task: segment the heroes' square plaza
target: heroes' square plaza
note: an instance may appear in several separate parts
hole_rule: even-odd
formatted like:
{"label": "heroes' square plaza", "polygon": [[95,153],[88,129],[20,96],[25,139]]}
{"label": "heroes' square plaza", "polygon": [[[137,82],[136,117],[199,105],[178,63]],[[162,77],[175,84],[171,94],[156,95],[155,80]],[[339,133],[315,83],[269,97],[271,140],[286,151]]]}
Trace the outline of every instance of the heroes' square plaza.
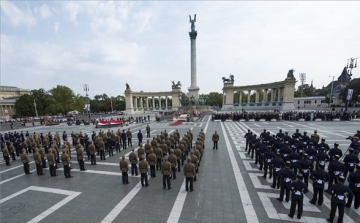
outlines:
{"label": "heroes' square plaza", "polygon": [[[129,185],[123,185],[121,181],[121,173],[119,167],[119,160],[122,155],[129,155],[130,149],[117,153],[101,162],[97,155],[97,166],[92,166],[86,158],[85,167],[88,171],[80,171],[76,159],[76,153],[72,147],[72,178],[66,180],[60,163],[57,177],[50,177],[48,169],[44,169],[45,176],[37,176],[34,163],[31,155],[30,171],[34,174],[24,175],[22,162],[18,159],[8,167],[2,162],[0,171],[1,183],[1,222],[128,222],[265,222],[326,222],[330,211],[330,196],[325,193],[323,206],[313,205],[307,201],[312,198],[312,188],[310,180],[309,190],[304,199],[304,213],[301,219],[291,219],[287,216],[290,206],[290,202],[280,202],[275,199],[279,196],[279,190],[270,188],[272,180],[262,178],[262,173],[245,151],[245,142],[244,135],[248,129],[259,135],[265,129],[275,134],[281,129],[292,134],[297,128],[301,132],[306,131],[311,134],[315,129],[330,146],[337,141],[344,153],[348,147],[350,141],[345,139],[358,129],[359,122],[354,121],[338,122],[303,122],[289,121],[267,122],[227,122],[211,121],[212,116],[208,115],[191,125],[170,126],[167,122],[150,122],[151,132],[151,138],[166,130],[169,134],[177,129],[182,136],[190,128],[195,136],[203,129],[206,135],[205,148],[194,187],[194,192],[185,192],[183,172],[178,172],[177,179],[171,180],[172,190],[166,190],[162,189],[162,176],[160,171],[156,171],[156,178],[149,178],[150,187],[141,187],[139,176],[129,176]],[[41,126],[22,129],[31,132],[41,134],[70,131],[91,135],[93,131],[100,131],[93,126],[68,126],[64,123],[57,126]],[[344,222],[359,222],[360,211],[353,208],[346,208]],[[140,130],[145,133],[146,123],[128,125],[134,134],[133,143],[133,148],[137,149],[136,133]],[[213,150],[211,136],[216,130],[220,134],[219,150]],[[110,129],[116,131],[118,127]]]}

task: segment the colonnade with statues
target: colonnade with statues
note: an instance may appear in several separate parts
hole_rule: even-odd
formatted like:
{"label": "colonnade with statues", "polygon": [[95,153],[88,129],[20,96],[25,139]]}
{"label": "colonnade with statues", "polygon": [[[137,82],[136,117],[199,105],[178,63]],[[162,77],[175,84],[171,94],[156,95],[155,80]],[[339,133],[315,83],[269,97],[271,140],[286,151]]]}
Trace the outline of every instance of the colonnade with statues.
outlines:
{"label": "colonnade with statues", "polygon": [[294,93],[296,80],[292,74],[293,70],[290,70],[287,77],[284,81],[263,84],[242,86],[234,86],[234,78],[230,79],[225,79],[229,81],[224,81],[223,93],[224,95],[223,102],[223,106],[222,110],[267,110],[271,109],[276,110],[294,110]]}
{"label": "colonnade with statues", "polygon": [[177,111],[180,106],[180,98],[182,93],[180,88],[173,88],[172,91],[164,92],[142,92],[144,91],[137,92],[133,91],[129,88],[125,89],[126,106],[126,110],[127,114],[132,114],[143,113],[147,111]]}

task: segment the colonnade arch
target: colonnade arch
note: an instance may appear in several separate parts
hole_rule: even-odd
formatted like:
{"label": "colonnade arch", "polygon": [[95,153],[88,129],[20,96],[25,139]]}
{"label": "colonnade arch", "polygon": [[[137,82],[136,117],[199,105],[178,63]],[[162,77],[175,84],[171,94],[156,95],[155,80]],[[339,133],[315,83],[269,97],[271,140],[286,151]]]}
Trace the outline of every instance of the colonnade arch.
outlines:
{"label": "colonnade arch", "polygon": [[126,107],[126,113],[131,114],[142,113],[146,111],[172,111],[177,110],[180,106],[180,99],[182,92],[180,88],[175,88],[171,91],[165,92],[142,92],[144,91],[136,92],[129,89],[125,89]]}
{"label": "colonnade arch", "polygon": [[235,110],[239,109],[254,110],[266,110],[270,109],[283,110],[294,110],[294,92],[296,80],[293,76],[289,76],[283,81],[264,84],[241,86],[236,86],[232,83],[224,83],[223,92],[224,95],[223,100],[223,110]]}

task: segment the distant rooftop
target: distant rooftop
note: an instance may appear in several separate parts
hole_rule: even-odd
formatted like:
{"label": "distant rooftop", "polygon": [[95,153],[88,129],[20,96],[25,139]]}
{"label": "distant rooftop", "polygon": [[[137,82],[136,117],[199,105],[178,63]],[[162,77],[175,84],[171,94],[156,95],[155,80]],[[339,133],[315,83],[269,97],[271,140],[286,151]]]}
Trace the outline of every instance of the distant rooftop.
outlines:
{"label": "distant rooftop", "polygon": [[0,86],[0,90],[15,91],[31,91],[27,89],[23,89],[13,86]]}

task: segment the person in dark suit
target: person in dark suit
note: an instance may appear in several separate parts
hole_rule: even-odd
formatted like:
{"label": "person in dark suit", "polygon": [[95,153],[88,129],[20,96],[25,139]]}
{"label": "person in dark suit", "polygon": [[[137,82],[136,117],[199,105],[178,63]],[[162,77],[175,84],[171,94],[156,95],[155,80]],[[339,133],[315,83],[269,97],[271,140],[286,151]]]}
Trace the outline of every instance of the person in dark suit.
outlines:
{"label": "person in dark suit", "polygon": [[111,137],[107,137],[107,143],[106,143],[109,154],[109,156],[114,156],[113,152],[114,146],[114,142],[112,138]]}
{"label": "person in dark suit", "polygon": [[302,182],[303,178],[304,177],[300,174],[298,174],[297,177],[297,181],[293,182],[292,182],[290,187],[292,192],[291,197],[291,202],[290,213],[287,215],[292,219],[295,213],[296,205],[298,205],[298,209],[297,218],[300,219],[301,219],[302,214],[303,210],[303,203],[304,195],[302,195],[308,191],[307,186],[306,184]]}
{"label": "person in dark suit", "polygon": [[123,143],[123,150],[126,149],[127,149],[127,133],[126,135],[125,130],[123,130],[123,132],[121,134],[121,139]]}
{"label": "person in dark suit", "polygon": [[[337,208],[339,210],[338,219],[337,223],[342,223],[343,221],[345,203],[347,207],[350,207],[353,198],[353,194],[351,190],[350,190],[348,186],[344,185],[345,180],[344,176],[340,175],[339,177],[338,175],[338,183],[333,185],[329,188],[329,191],[332,196],[331,201],[331,206],[330,215],[328,219],[326,219],[327,221],[332,223],[334,219]],[[349,202],[344,201],[347,195],[348,201]]]}
{"label": "person in dark suit", "polygon": [[283,201],[284,193],[286,190],[286,201],[287,203],[290,199],[290,188],[292,180],[296,179],[295,178],[295,174],[294,171],[290,169],[291,163],[290,161],[286,161],[285,168],[286,169],[281,170],[280,173],[281,182],[280,191],[280,197],[276,200]]}
{"label": "person in dark suit", "polygon": [[360,202],[360,164],[357,164],[356,167],[356,171],[350,174],[348,178],[349,186],[350,189],[354,194],[355,199],[354,204],[354,208],[357,209],[359,208]]}
{"label": "person in dark suit", "polygon": [[143,134],[142,133],[140,129],[137,135],[138,139],[139,143],[138,141],[138,145],[139,147],[142,143],[143,138]]}
{"label": "person in dark suit", "polygon": [[318,164],[318,169],[313,172],[310,176],[310,178],[313,182],[313,197],[309,202],[315,205],[318,199],[318,204],[321,205],[322,205],[323,201],[323,193],[326,181],[327,183],[329,178],[329,177],[328,173],[324,170],[325,166],[325,164],[321,163]]}
{"label": "person in dark suit", "polygon": [[304,182],[308,187],[308,179],[310,174],[313,170],[313,164],[308,158],[308,154],[306,153],[303,154],[303,159],[299,161],[299,167],[300,173],[304,174],[303,175]]}

